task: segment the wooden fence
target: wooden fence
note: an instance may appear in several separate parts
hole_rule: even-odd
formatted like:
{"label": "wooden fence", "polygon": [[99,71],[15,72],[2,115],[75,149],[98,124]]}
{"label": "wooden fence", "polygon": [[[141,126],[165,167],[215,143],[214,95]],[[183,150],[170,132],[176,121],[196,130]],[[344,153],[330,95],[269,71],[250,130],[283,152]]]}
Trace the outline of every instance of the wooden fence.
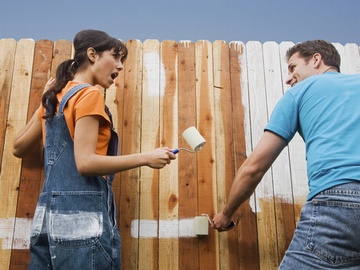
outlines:
{"label": "wooden fence", "polygon": [[[123,269],[245,269],[276,269],[291,239],[303,203],[307,194],[306,164],[304,157],[304,145],[297,135],[267,173],[253,195],[236,213],[235,220],[238,225],[233,230],[220,234],[210,229],[209,235],[199,237],[194,234],[194,218],[204,213],[212,215],[223,208],[235,173],[260,138],[264,127],[275,104],[287,89],[284,81],[287,75],[287,65],[284,58],[285,52],[294,43],[288,42],[278,43],[240,42],[179,41],[128,40],[129,55],[124,70],[107,92],[107,102],[114,116],[115,124],[121,139],[121,155],[149,150],[161,146],[188,147],[181,135],[182,131],[191,126],[196,126],[207,142],[203,149],[196,154],[180,151],[176,160],[160,171],[144,167],[117,174],[114,184],[118,209],[118,219],[122,240]],[[54,77],[57,65],[72,56],[72,43],[64,40],[53,41],[45,40],[35,41],[27,39],[18,40],[2,39],[0,45],[0,159],[1,166],[0,185],[0,269],[27,269],[29,258],[29,238],[32,218],[43,180],[42,146],[21,161],[12,155],[12,144],[15,136],[28,120],[39,105],[44,85],[50,76]],[[355,44],[335,44],[343,58],[341,68],[344,73],[360,73],[359,47]]]}

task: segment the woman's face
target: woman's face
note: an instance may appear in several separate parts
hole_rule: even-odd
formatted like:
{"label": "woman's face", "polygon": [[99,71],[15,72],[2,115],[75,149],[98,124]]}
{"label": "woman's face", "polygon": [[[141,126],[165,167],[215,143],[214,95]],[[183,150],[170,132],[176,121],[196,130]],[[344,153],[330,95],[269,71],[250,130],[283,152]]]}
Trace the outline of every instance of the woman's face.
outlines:
{"label": "woman's face", "polygon": [[123,56],[121,52],[119,53],[112,49],[111,50],[102,52],[101,54],[97,54],[96,59],[93,66],[93,71],[94,85],[98,84],[104,88],[108,88],[113,83],[115,78],[118,76],[119,72],[123,69],[123,65],[122,60]]}

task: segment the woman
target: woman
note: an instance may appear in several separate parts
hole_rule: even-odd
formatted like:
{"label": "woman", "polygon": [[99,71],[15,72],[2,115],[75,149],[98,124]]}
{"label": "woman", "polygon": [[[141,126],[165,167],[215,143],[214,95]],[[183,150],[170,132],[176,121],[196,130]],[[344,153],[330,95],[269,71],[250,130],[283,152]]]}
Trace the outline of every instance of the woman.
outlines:
{"label": "woman", "polygon": [[117,269],[121,267],[120,238],[116,222],[115,209],[112,187],[114,173],[142,166],[148,166],[152,168],[162,168],[176,157],[168,147],[156,149],[150,152],[120,156],[117,155],[118,139],[111,122],[111,116],[105,105],[104,94],[94,85],[99,85],[105,89],[110,86],[123,68],[123,63],[127,55],[127,49],[121,41],[110,36],[104,32],[95,30],[83,30],[76,35],[73,42],[75,50],[74,59],[65,61],[58,66],[55,80],[49,80],[42,99],[42,104],[15,140],[13,154],[22,159],[44,137],[45,180],[35,213],[32,227],[30,249],[31,254],[30,269]]}

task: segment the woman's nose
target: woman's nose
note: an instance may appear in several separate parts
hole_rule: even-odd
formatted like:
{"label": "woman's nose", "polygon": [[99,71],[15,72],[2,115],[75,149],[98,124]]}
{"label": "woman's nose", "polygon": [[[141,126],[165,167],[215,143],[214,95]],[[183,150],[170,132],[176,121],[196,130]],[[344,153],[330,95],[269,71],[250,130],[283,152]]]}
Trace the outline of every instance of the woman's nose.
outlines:
{"label": "woman's nose", "polygon": [[122,62],[120,61],[119,60],[116,66],[117,69],[119,70],[123,70],[124,67]]}

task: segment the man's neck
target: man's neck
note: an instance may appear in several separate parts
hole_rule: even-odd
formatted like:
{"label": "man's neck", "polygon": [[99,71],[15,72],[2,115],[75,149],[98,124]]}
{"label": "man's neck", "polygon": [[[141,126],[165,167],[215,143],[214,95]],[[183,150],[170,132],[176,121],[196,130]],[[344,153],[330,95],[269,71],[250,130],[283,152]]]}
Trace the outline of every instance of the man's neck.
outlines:
{"label": "man's neck", "polygon": [[325,66],[319,70],[318,73],[319,74],[323,74],[330,71],[334,72],[338,72],[336,68],[331,66]]}

